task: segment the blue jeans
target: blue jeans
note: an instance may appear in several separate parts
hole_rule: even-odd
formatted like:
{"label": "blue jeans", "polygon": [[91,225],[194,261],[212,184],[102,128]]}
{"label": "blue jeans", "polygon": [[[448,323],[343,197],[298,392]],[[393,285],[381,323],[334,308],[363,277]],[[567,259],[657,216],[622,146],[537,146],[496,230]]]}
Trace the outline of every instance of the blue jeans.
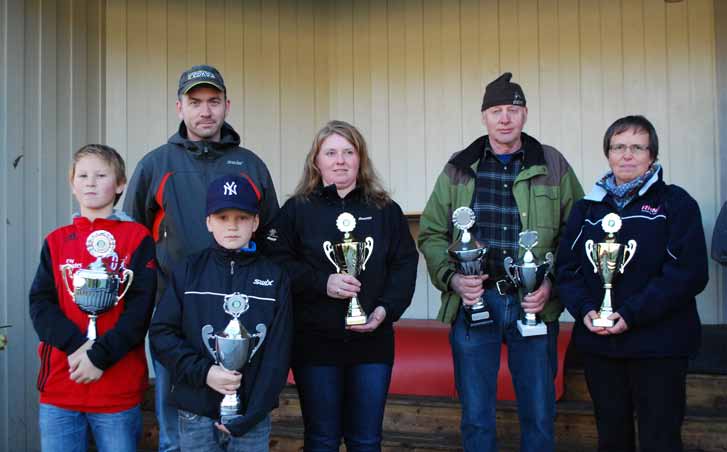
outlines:
{"label": "blue jeans", "polygon": [[170,375],[169,371],[158,361],[154,357],[152,352],[152,361],[155,373],[155,412],[159,427],[159,452],[176,452],[180,451],[179,444],[178,415],[176,407],[170,404],[170,392],[171,388]]}
{"label": "blue jeans", "polygon": [[517,295],[500,295],[495,289],[487,289],[485,295],[494,319],[494,324],[468,329],[461,309],[449,335],[453,353],[456,386],[462,407],[461,429],[463,445],[466,452],[483,451],[497,451],[496,430],[496,395],[501,345],[504,341],[508,347],[508,363],[515,389],[521,433],[520,442],[522,452],[553,452],[554,445],[555,390],[554,379],[557,368],[557,347],[558,321],[547,324],[548,335],[525,337],[521,336],[516,324],[522,312]]}
{"label": "blue jeans", "polygon": [[365,452],[381,450],[383,416],[391,375],[392,366],[386,364],[360,364],[347,366],[309,366],[297,367],[293,370],[300,399],[305,429],[304,452],[319,452],[338,451],[340,442],[343,436],[348,452]]}
{"label": "blue jeans", "polygon": [[53,405],[41,403],[39,409],[39,422],[41,441],[41,451],[46,452],[86,452],[88,445],[88,432],[90,427],[97,449],[101,452],[135,452],[141,436],[142,426],[142,420],[141,411],[138,405],[128,410],[114,413],[91,413],[69,410],[57,407]]}
{"label": "blue jeans", "polygon": [[242,436],[236,437],[227,434],[217,429],[214,424],[216,420],[182,410],[178,410],[179,426],[179,443],[183,452],[269,452],[269,440],[271,429],[271,420],[269,415]]}

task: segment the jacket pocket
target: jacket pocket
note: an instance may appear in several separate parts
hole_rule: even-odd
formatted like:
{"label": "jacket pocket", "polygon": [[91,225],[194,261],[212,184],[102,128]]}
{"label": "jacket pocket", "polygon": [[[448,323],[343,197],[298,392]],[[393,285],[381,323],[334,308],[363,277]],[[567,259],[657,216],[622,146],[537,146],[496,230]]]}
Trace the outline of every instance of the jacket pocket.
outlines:
{"label": "jacket pocket", "polygon": [[560,223],[560,187],[556,186],[547,186],[537,185],[532,187],[533,199],[533,203],[530,214],[531,218],[530,225],[539,229],[545,229],[558,230]]}

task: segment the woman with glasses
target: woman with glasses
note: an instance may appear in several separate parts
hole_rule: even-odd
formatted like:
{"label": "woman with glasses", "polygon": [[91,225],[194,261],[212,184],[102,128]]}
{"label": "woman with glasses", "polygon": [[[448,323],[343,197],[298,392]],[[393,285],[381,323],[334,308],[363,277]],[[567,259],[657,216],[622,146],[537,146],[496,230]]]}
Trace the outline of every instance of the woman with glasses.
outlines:
{"label": "woman with glasses", "polygon": [[663,170],[658,161],[658,137],[652,124],[642,116],[627,116],[614,122],[605,133],[603,147],[610,169],[595,185],[589,194],[574,206],[560,242],[557,260],[557,285],[560,297],[576,321],[572,339],[583,357],[586,381],[593,401],[597,423],[599,451],[636,451],[634,413],[638,420],[639,451],[682,451],[681,430],[685,409],[685,392],[688,358],[697,352],[700,342],[700,324],[695,297],[705,288],[708,278],[706,246],[699,206],[683,188],[663,182]]}

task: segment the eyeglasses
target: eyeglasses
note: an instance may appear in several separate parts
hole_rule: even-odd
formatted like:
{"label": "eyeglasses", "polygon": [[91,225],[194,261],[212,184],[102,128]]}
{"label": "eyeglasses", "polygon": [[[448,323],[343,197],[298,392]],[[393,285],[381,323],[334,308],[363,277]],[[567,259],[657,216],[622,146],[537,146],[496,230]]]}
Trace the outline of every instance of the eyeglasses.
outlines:
{"label": "eyeglasses", "polygon": [[625,154],[628,149],[632,155],[637,156],[641,156],[645,154],[649,150],[649,146],[647,145],[634,144],[628,145],[622,144],[610,145],[610,152],[617,156],[621,156]]}

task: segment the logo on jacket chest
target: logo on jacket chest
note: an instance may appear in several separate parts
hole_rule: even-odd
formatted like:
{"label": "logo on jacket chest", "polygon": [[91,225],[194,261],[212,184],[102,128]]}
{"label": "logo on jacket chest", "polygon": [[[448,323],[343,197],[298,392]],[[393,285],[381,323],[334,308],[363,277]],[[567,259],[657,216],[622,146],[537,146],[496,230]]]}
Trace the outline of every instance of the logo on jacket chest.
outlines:
{"label": "logo on jacket chest", "polygon": [[660,206],[654,207],[648,204],[643,204],[641,208],[642,213],[647,213],[651,215],[655,215],[659,213],[660,210]]}
{"label": "logo on jacket chest", "polygon": [[268,280],[270,279],[263,280],[256,278],[255,278],[252,283],[254,285],[267,286],[271,286],[274,284],[274,280]]}

